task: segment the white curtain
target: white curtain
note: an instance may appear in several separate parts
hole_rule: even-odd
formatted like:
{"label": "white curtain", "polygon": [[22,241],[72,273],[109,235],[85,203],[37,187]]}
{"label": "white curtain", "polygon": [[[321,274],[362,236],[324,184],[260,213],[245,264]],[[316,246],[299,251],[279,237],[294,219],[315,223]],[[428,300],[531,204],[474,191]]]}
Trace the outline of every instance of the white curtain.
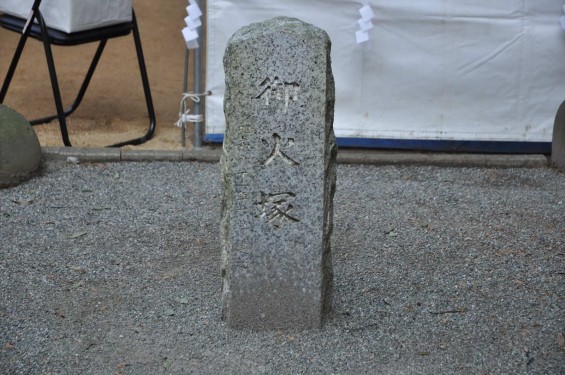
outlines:
{"label": "white curtain", "polygon": [[242,26],[281,15],[296,17],[326,30],[332,39],[332,57],[336,88],[335,130],[338,137],[426,140],[511,141],[550,142],[556,109],[565,98],[565,32],[561,29],[559,18],[563,13],[564,0],[371,0],[370,4],[375,14],[373,29],[369,31],[369,49],[355,43],[361,2],[345,0],[289,0],[281,1],[259,0],[208,0],[206,86],[214,94],[206,99],[206,132],[209,136],[222,134],[225,126],[222,104],[224,91],[223,54],[229,37]]}

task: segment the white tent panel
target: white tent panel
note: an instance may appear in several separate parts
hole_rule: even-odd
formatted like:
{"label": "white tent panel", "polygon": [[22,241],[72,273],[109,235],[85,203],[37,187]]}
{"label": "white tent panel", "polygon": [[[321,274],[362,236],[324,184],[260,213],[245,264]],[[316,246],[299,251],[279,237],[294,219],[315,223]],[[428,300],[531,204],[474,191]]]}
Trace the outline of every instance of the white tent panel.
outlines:
{"label": "white tent panel", "polygon": [[208,0],[207,89],[213,91],[206,104],[206,134],[222,134],[225,127],[223,111],[224,78],[222,60],[228,38],[242,26],[281,15],[296,17],[326,30],[332,41],[332,62],[336,85],[335,129],[337,137],[432,140],[550,142],[554,117],[559,104],[565,99],[565,33],[560,27],[559,18],[562,14],[563,0],[421,0],[371,0],[370,4],[376,16],[370,34],[369,49],[355,43],[355,33],[358,29],[360,2],[343,0],[291,0],[279,1],[257,0]]}

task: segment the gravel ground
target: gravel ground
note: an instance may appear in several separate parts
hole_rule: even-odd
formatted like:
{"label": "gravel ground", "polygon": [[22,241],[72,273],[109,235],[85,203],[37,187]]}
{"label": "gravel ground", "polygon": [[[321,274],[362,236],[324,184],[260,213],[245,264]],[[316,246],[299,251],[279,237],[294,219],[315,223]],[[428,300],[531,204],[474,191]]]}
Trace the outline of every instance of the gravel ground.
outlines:
{"label": "gravel ground", "polygon": [[339,165],[335,207],[335,230],[332,238],[335,279],[334,314],[322,330],[261,332],[231,330],[220,320],[219,227],[220,192],[219,165],[198,163],[157,163],[73,164],[48,162],[41,176],[12,189],[0,190],[0,374],[300,374],[565,374],[565,174],[551,169],[498,169]]}

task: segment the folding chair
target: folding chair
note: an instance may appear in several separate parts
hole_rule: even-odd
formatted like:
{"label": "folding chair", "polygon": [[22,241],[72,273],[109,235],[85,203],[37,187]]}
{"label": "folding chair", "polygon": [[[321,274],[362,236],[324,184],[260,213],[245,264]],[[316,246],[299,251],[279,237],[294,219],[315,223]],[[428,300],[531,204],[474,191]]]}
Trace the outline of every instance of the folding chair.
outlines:
{"label": "folding chair", "polygon": [[[108,39],[129,35],[132,31],[135,44],[149,119],[149,126],[145,134],[141,137],[114,144],[107,147],[120,147],[126,145],[137,145],[145,142],[152,138],[156,126],[155,115],[138,27],[134,12],[132,8],[132,21],[115,25],[71,33],[67,33],[47,27],[44,19],[39,8],[42,0],[35,0],[28,20],[8,15],[0,15],[0,26],[22,34],[0,91],[0,103],[3,103],[26,42],[29,36],[43,42],[53,93],[57,114],[30,121],[32,125],[47,123],[58,118],[62,138],[65,146],[71,146],[66,123],[66,118],[74,112],[81,103]],[[74,103],[64,111],[59,86],[52,52],[51,45],[74,46],[91,42],[100,42]]]}

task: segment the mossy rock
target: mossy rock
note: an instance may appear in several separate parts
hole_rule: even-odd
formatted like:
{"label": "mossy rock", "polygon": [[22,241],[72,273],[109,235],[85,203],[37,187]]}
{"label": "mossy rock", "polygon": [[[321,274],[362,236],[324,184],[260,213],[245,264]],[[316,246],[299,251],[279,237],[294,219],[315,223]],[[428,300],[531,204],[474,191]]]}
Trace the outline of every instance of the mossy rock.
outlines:
{"label": "mossy rock", "polygon": [[554,124],[552,142],[552,153],[551,157],[554,166],[562,170],[565,170],[565,100],[560,106],[557,112]]}
{"label": "mossy rock", "polygon": [[21,115],[15,111],[1,104],[0,105],[0,188],[13,186],[33,176],[39,167],[41,158],[41,148],[38,138],[29,122]]}

